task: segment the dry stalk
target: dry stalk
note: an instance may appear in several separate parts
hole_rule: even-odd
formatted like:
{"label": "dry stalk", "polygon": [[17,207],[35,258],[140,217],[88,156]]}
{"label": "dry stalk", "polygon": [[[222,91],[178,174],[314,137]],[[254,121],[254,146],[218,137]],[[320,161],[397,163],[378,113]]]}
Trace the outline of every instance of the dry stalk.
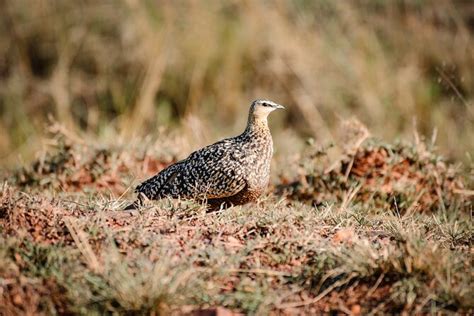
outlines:
{"label": "dry stalk", "polygon": [[88,241],[86,233],[80,229],[78,227],[75,222],[75,219],[71,217],[65,217],[64,222],[69,231],[79,250],[84,257],[89,268],[96,273],[103,273],[103,267],[100,263],[97,257],[93,251]]}

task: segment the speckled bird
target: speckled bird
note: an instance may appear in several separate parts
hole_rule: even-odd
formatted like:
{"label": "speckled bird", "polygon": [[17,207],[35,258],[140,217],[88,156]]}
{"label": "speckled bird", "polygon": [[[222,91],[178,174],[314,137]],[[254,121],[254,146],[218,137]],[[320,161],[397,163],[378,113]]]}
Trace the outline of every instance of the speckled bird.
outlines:
{"label": "speckled bird", "polygon": [[187,158],[165,168],[156,175],[140,184],[135,191],[138,195],[138,200],[125,209],[134,209],[140,206],[144,198],[152,200],[167,198],[192,199],[208,203],[211,209],[225,208],[236,205],[240,205],[255,201],[264,191],[269,182],[271,161],[273,153],[273,143],[267,120],[269,114],[276,109],[284,109],[283,106],[267,100],[255,100],[250,107],[247,125],[243,133],[235,137],[225,139],[191,153]]}

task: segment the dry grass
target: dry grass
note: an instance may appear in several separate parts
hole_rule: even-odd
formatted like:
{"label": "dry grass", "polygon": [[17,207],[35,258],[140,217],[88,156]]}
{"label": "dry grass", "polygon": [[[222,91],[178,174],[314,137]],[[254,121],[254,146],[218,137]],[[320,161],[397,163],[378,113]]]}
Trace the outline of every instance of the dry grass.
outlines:
{"label": "dry grass", "polygon": [[[229,312],[251,314],[313,314],[330,313],[363,314],[412,313],[472,314],[474,310],[473,230],[472,216],[474,180],[473,161],[474,110],[473,7],[471,1],[373,1],[181,1],[17,1],[0,1],[0,314],[137,314],[216,314]],[[257,203],[208,214],[202,205],[187,201],[161,200],[131,214],[120,211],[131,199],[134,185],[200,146],[243,129],[250,100],[265,97],[287,105],[286,117],[275,114],[271,119],[276,151],[270,190]],[[366,127],[389,143],[372,138]],[[347,121],[339,133],[340,122],[349,117],[359,118]]]}
{"label": "dry grass", "polygon": [[73,130],[81,130],[106,139],[117,133],[130,137],[157,132],[156,126],[171,126],[179,123],[190,136],[191,141],[200,144],[221,135],[226,128],[235,132],[244,122],[246,115],[241,114],[252,99],[264,97],[274,99],[289,107],[287,119],[273,122],[278,129],[289,128],[322,141],[331,141],[340,118],[355,115],[384,139],[405,138],[411,133],[413,118],[417,119],[420,132],[430,138],[436,128],[441,151],[450,157],[470,162],[465,153],[472,153],[474,68],[472,32],[473,5],[468,1],[377,1],[373,0],[343,1],[299,1],[246,2],[164,3],[152,1],[94,1],[76,2],[46,1],[34,2],[21,0],[0,2],[0,148],[2,164],[16,164],[18,152],[29,160],[39,148],[47,118],[50,114]]}
{"label": "dry grass", "polygon": [[[306,181],[304,192],[279,190],[265,195],[259,203],[208,214],[204,207],[190,202],[165,200],[149,204],[133,214],[120,210],[132,197],[128,187],[133,183],[154,173],[182,155],[177,146],[166,150],[169,139],[160,138],[161,147],[145,146],[101,147],[89,145],[57,132],[50,142],[54,146],[36,162],[9,174],[0,191],[0,280],[0,312],[5,314],[106,313],[131,314],[185,314],[233,311],[249,314],[312,313],[337,312],[358,314],[372,312],[386,313],[413,312],[473,313],[472,224],[472,178],[463,176],[464,171],[442,161],[440,157],[420,144],[390,146],[372,141],[359,143],[356,151],[346,152],[326,167],[321,149],[314,159],[315,145],[308,145],[299,158],[304,167],[283,168],[277,163],[273,187],[292,189],[298,181]],[[376,185],[371,180],[382,179],[385,186],[397,187],[404,178],[414,180],[413,190],[386,191],[383,197],[378,190],[370,196]],[[403,193],[408,202],[418,197],[419,204],[404,204],[399,196]],[[417,184],[430,189],[420,199]],[[352,172],[346,172],[344,165],[353,157]],[[284,174],[294,174],[291,184],[286,183]],[[373,155],[382,155],[382,160],[372,159]],[[441,182],[432,179],[433,173],[437,174]],[[317,182],[304,180],[312,176]],[[359,170],[370,170],[372,176]],[[436,200],[425,204],[424,199]],[[303,172],[301,177],[293,168]]]}

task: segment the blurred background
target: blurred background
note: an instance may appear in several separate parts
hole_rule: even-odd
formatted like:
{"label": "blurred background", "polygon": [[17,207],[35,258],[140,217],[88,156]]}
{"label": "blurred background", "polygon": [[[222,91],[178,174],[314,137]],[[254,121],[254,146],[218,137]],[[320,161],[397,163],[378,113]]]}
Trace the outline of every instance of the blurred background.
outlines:
{"label": "blurred background", "polygon": [[110,143],[117,139],[134,139],[148,135],[158,136],[165,130],[183,131],[196,146],[241,132],[244,127],[250,102],[257,98],[267,98],[287,106],[285,113],[272,114],[271,125],[276,135],[283,133],[301,141],[310,137],[321,143],[331,142],[342,118],[357,117],[375,136],[389,140],[412,138],[415,120],[417,130],[429,140],[435,133],[441,153],[450,158],[467,161],[474,150],[474,45],[472,38],[474,27],[474,1],[380,0],[335,1],[329,0],[261,1],[223,1],[91,0],[71,1],[49,0],[2,0],[0,4],[0,167],[15,166],[20,156],[28,162],[41,147],[49,125],[56,120],[73,132]]}

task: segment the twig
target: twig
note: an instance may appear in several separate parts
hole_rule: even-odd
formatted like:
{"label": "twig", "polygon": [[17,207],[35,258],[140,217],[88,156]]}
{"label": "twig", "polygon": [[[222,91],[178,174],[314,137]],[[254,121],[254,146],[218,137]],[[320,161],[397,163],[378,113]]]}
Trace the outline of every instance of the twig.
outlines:
{"label": "twig", "polygon": [[353,187],[349,190],[347,195],[345,197],[341,205],[341,209],[343,210],[347,208],[347,207],[354,198],[359,191],[361,189],[362,185],[357,185],[359,186]]}
{"label": "twig", "polygon": [[63,220],[77,246],[79,250],[85,258],[87,264],[92,271],[96,272],[100,272],[103,270],[100,264],[98,259],[94,253],[85,235],[85,233],[76,226],[72,218],[68,217]]}
{"label": "twig", "polygon": [[377,280],[373,287],[367,292],[366,297],[370,297],[373,294],[380,284],[385,276],[385,275],[386,274],[382,273]]}
{"label": "twig", "polygon": [[454,189],[453,192],[457,194],[468,196],[474,196],[474,190],[458,189]]}
{"label": "twig", "polygon": [[420,199],[426,191],[425,189],[422,189],[415,199],[411,204],[407,210],[405,214],[406,216],[410,215],[416,206],[416,205]]}
{"label": "twig", "polygon": [[437,73],[441,76],[443,80],[445,80],[448,84],[453,90],[462,102],[467,108],[469,108],[469,104],[467,101],[460,92],[458,88],[457,88],[449,77],[438,67],[436,69]]}
{"label": "twig", "polygon": [[350,162],[349,166],[348,166],[344,176],[344,182],[347,182],[348,180],[349,174],[350,176],[350,170],[351,172],[354,163],[358,148],[352,157],[351,161]]}

